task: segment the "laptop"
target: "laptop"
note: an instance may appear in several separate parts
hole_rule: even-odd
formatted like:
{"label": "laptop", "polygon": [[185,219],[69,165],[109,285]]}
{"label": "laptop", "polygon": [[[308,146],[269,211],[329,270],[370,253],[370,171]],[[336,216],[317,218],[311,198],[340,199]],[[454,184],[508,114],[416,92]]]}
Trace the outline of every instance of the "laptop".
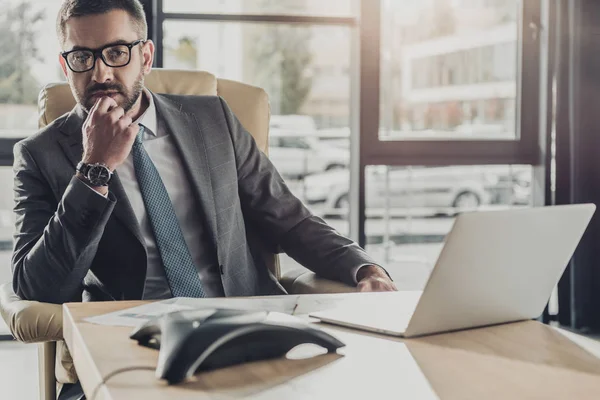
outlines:
{"label": "laptop", "polygon": [[401,337],[413,337],[537,318],[541,315],[557,282],[563,273],[595,211],[594,204],[572,205],[466,213],[458,215],[423,291],[387,293],[383,296],[357,294],[354,301],[326,310],[309,314],[323,322]]}

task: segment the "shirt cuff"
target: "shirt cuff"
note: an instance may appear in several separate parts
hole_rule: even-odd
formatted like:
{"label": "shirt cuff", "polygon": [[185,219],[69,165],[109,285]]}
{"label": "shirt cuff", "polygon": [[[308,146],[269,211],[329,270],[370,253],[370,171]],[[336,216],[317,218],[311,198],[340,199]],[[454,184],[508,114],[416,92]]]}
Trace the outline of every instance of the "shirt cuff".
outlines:
{"label": "shirt cuff", "polygon": [[87,183],[80,179],[80,181],[86,185],[87,187],[98,195],[104,197],[106,199],[108,199],[108,191],[107,194],[103,194],[95,190],[89,185]]}

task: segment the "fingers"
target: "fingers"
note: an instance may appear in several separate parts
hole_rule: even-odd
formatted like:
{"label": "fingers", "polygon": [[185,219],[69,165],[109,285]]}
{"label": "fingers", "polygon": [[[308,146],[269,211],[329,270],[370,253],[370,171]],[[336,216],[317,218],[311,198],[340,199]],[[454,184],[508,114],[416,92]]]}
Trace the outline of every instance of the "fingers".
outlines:
{"label": "fingers", "polygon": [[108,114],[110,119],[113,124],[118,122],[123,117],[125,113],[123,108],[118,106],[114,108]]}
{"label": "fingers", "polygon": [[93,115],[96,111],[98,108],[98,106],[102,98],[98,98],[90,110],[88,116]]}
{"label": "fingers", "polygon": [[367,292],[371,291],[370,289],[370,285],[367,284],[367,282],[362,281],[360,282],[359,282],[357,286],[357,290],[360,292]]}
{"label": "fingers", "polygon": [[112,109],[118,107],[118,105],[115,100],[110,97],[106,96],[101,98],[97,105],[97,111],[102,113],[106,113]]}
{"label": "fingers", "polygon": [[118,121],[117,124],[119,128],[123,131],[127,129],[132,123],[132,118],[127,115],[123,115]]}
{"label": "fingers", "polygon": [[90,120],[93,126],[102,116],[107,114],[109,110],[111,110],[114,108],[119,108],[117,103],[113,99],[109,97],[101,97],[95,104],[89,112],[87,120]]}
{"label": "fingers", "polygon": [[372,278],[368,278],[363,280],[358,283],[357,288],[359,292],[375,292],[396,291],[398,290],[394,283],[390,279]]}
{"label": "fingers", "polygon": [[101,99],[98,99],[91,108],[84,122],[84,126],[89,124],[92,118],[95,116],[98,105]]}
{"label": "fingers", "polygon": [[129,139],[134,140],[138,133],[140,128],[138,124],[131,124],[124,132],[125,136]]}
{"label": "fingers", "polygon": [[[124,129],[123,129],[117,134],[114,137],[115,144],[117,148],[119,148],[125,158],[129,154],[134,143],[137,135],[139,131],[139,124],[131,124]],[[125,116],[122,119],[129,118]],[[120,119],[119,124],[122,124]]]}
{"label": "fingers", "polygon": [[106,119],[107,117],[111,124],[117,124],[121,130],[125,130],[132,122],[132,120],[129,113],[125,113],[124,109],[117,104],[111,97],[104,97],[98,100],[90,112],[90,115],[95,122],[104,114]]}

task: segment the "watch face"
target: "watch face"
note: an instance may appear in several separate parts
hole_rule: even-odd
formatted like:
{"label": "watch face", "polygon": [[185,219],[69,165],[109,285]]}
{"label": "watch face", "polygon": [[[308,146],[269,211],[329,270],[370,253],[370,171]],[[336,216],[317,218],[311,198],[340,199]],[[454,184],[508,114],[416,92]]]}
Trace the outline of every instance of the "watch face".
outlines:
{"label": "watch face", "polygon": [[92,185],[97,186],[103,186],[107,185],[107,184],[110,179],[111,174],[107,167],[100,165],[92,165],[89,170],[87,175],[89,180]]}

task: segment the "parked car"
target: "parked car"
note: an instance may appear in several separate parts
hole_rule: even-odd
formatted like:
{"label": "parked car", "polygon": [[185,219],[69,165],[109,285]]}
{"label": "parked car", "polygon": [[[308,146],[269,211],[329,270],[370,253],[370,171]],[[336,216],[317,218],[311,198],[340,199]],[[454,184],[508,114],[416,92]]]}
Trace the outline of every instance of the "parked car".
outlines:
{"label": "parked car", "polygon": [[349,151],[321,141],[316,137],[308,135],[286,134],[281,134],[273,131],[269,141],[269,157],[280,173],[285,177],[294,179],[298,179],[308,175],[338,168],[346,168],[349,164]]}
{"label": "parked car", "polygon": [[314,120],[311,116],[305,115],[271,115],[269,122],[270,127],[271,131],[300,131],[304,132],[309,131],[315,132],[317,128]]}
{"label": "parked car", "polygon": [[[392,209],[415,207],[426,209],[430,214],[452,214],[463,211],[473,210],[483,205],[490,204],[491,199],[490,188],[496,188],[501,178],[494,167],[468,166],[452,166],[448,167],[389,167],[389,189],[386,193],[386,167],[372,167],[366,169],[366,204],[368,209],[384,209],[387,197]],[[348,206],[349,170],[343,169],[316,174],[305,178],[305,199],[308,204],[322,204],[326,210],[336,210],[342,213]]]}

